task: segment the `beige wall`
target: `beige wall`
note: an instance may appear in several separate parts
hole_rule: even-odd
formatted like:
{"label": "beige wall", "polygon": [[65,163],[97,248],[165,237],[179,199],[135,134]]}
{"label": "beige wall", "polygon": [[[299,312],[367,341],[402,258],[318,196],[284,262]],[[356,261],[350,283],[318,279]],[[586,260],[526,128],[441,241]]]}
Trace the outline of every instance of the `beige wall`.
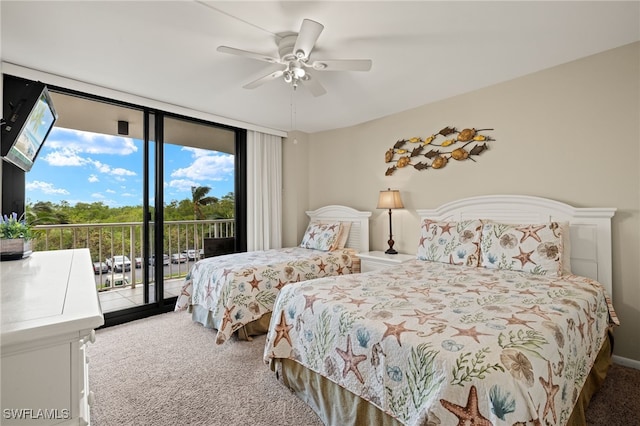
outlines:
{"label": "beige wall", "polygon": [[[303,211],[329,204],[342,204],[373,212],[371,220],[371,249],[385,249],[388,232],[388,214],[376,208],[378,190],[388,188],[400,189],[406,209],[393,212],[395,246],[400,252],[416,252],[418,219],[414,209],[436,207],[443,203],[464,197],[487,194],[522,194],[547,197],[579,207],[614,207],[618,209],[613,219],[613,302],[622,324],[616,331],[615,355],[640,362],[640,165],[640,43],[635,43],[490,87],[352,127],[308,135],[306,139],[297,133],[298,145],[287,139],[284,146],[285,181],[284,190],[284,243],[291,245],[299,241],[306,225]],[[398,139],[431,135],[446,126],[485,128],[494,128],[489,150],[477,157],[477,162],[451,163],[441,170],[399,169],[392,177],[385,176],[384,154]]]}

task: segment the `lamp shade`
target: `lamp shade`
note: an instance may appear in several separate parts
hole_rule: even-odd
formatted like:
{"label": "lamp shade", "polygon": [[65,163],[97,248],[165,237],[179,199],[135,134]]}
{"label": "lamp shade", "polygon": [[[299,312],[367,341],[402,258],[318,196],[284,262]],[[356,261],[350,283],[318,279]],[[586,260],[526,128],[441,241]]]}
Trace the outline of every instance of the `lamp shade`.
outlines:
{"label": "lamp shade", "polygon": [[395,209],[404,208],[404,206],[400,195],[399,190],[393,190],[389,189],[387,190],[380,191],[378,203],[377,208],[382,209]]}

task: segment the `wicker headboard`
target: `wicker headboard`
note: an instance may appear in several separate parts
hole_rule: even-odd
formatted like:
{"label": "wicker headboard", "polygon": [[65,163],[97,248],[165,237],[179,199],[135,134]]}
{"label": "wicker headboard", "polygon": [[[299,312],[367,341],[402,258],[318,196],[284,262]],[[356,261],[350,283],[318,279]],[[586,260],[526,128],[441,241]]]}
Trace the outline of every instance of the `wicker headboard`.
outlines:
{"label": "wicker headboard", "polygon": [[352,223],[351,226],[348,239],[346,243],[346,247],[354,249],[359,252],[365,252],[369,251],[369,218],[372,212],[360,211],[356,210],[350,207],[337,205],[329,205],[313,211],[305,211],[311,220],[322,221],[339,221],[344,222],[348,221]]}
{"label": "wicker headboard", "polygon": [[435,209],[423,209],[417,210],[421,220],[428,218],[439,220],[489,219],[506,223],[539,223],[553,221],[570,223],[570,253],[571,271],[575,274],[585,276],[596,280],[604,286],[611,297],[612,293],[612,282],[611,219],[615,213],[616,208],[578,208],[554,200],[538,197],[518,195],[491,195],[466,198],[447,203]]}

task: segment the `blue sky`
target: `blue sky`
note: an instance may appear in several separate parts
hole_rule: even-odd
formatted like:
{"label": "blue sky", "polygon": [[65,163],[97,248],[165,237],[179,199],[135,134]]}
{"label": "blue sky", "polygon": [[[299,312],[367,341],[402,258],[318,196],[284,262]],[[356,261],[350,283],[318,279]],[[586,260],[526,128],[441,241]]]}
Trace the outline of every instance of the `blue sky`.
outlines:
{"label": "blue sky", "polygon": [[[100,201],[109,206],[118,207],[142,204],[142,172],[143,146],[140,140],[124,137],[91,133],[54,127],[44,144],[30,172],[26,173],[26,190],[27,202],[49,201],[59,203],[64,200],[73,206],[78,202],[92,203]],[[175,145],[165,145],[165,165],[164,198],[166,203],[174,200],[191,199],[191,186],[207,186],[211,188],[209,195],[221,197],[234,190],[234,155]]]}

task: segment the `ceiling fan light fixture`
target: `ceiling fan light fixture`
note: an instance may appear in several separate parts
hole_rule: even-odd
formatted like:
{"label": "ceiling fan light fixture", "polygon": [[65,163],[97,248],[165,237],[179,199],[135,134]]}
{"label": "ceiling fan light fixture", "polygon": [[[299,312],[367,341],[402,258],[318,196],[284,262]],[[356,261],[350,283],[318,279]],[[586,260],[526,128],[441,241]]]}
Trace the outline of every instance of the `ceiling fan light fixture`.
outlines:
{"label": "ceiling fan light fixture", "polygon": [[316,62],[313,64],[313,68],[317,70],[322,70],[326,68],[327,68],[327,64],[320,62]]}
{"label": "ceiling fan light fixture", "polygon": [[295,52],[295,57],[298,59],[305,59],[307,56],[305,52],[302,50],[300,49]]}
{"label": "ceiling fan light fixture", "polygon": [[306,74],[305,70],[303,68],[299,67],[294,67],[292,70],[293,73],[296,79],[298,79],[303,78]]}

